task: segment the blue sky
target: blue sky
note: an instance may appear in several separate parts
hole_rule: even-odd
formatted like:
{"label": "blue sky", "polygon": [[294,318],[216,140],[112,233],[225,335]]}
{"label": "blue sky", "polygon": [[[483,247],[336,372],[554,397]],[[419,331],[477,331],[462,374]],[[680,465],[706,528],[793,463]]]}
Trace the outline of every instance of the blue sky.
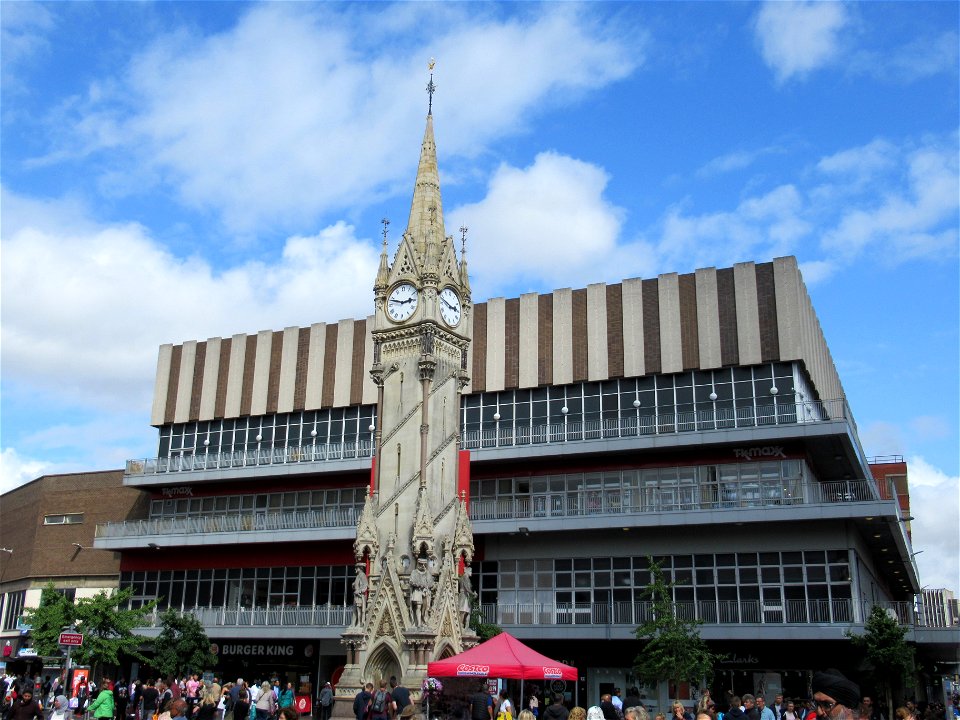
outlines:
{"label": "blue sky", "polygon": [[904,454],[911,464],[915,541],[923,584],[960,587],[956,525],[943,519],[943,503],[960,510],[958,451],[958,12],[958,3],[521,3],[32,3],[0,3],[2,34],[2,286],[1,489],[9,489],[42,473],[121,467],[124,460],[155,453],[155,432],[147,425],[158,345],[369,314],[382,217],[389,217],[394,239],[406,222],[426,108],[426,61],[436,57],[434,115],[447,229],[469,225],[469,256],[475,300],[791,255],[798,258],[869,454]]}

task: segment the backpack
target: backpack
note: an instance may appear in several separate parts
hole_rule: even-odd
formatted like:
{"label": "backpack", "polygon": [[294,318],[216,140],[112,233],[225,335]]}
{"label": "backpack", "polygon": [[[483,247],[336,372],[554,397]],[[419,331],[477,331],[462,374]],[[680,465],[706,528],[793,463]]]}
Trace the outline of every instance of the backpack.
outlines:
{"label": "backpack", "polygon": [[384,710],[386,693],[382,691],[378,691],[375,696],[374,701],[372,705],[372,709],[374,713],[382,713]]}
{"label": "backpack", "polygon": [[166,689],[159,699],[159,705],[158,712],[162,713],[168,709],[168,704],[173,700],[172,692],[170,689]]}

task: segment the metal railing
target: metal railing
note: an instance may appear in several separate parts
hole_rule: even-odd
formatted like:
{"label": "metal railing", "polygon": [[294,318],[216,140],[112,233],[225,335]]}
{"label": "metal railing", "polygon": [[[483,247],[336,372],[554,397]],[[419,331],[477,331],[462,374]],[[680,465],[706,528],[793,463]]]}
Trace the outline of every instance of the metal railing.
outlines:
{"label": "metal railing", "polygon": [[686,412],[648,414],[599,420],[582,421],[571,418],[559,423],[539,425],[515,425],[504,422],[496,427],[464,431],[462,441],[463,449],[478,449],[614,438],[645,436],[797,424],[844,419],[852,421],[844,398],[838,400],[785,402],[747,407],[702,409]]}
{"label": "metal railing", "polygon": [[372,457],[374,444],[369,439],[349,442],[322,444],[310,444],[277,448],[214,452],[185,453],[168,457],[128,460],[126,464],[126,474],[135,476],[192,471],[241,468],[298,463],[309,463]]}
{"label": "metal railing", "polygon": [[[241,608],[235,606],[214,608],[196,608],[184,611],[183,614],[194,617],[205,627],[307,627],[330,626],[345,627],[352,622],[353,606],[327,605],[315,605],[311,606],[288,606]],[[160,627],[161,611],[146,616],[147,623],[141,627],[147,628]]]}
{"label": "metal railing", "polygon": [[95,537],[100,538],[133,537],[206,533],[227,533],[354,527],[362,510],[362,505],[348,506],[314,511],[252,512],[241,514],[202,515],[191,517],[161,518],[100,524],[96,526]]}
{"label": "metal railing", "polygon": [[[684,620],[699,621],[706,625],[751,624],[766,625],[817,625],[828,624],[851,625],[862,624],[875,604],[883,607],[903,626],[923,626],[922,617],[918,616],[911,602],[857,603],[849,599],[828,600],[784,600],[775,602],[755,600],[678,602],[673,604],[674,612]],[[480,605],[484,622],[502,625],[544,625],[557,626],[580,625],[622,625],[634,627],[654,618],[652,602],[634,602],[584,603],[505,603]],[[353,620],[353,606],[316,605],[305,606],[193,608],[182,613],[194,617],[206,628],[225,627],[347,627]],[[146,615],[144,628],[159,628],[161,612]]]}
{"label": "metal railing", "polygon": [[701,485],[697,484],[681,485],[677,484],[631,488],[603,488],[491,499],[472,499],[469,506],[470,520],[503,520],[523,518],[575,517],[597,515],[637,514],[655,512],[710,510],[748,507],[810,505],[887,500],[893,497],[887,483],[878,485],[872,481],[803,482],[777,479],[769,481],[747,481]]}
{"label": "metal railing", "polygon": [[[470,500],[469,517],[474,521],[634,514],[658,512],[709,510],[769,506],[793,506],[888,500],[894,497],[890,482],[877,484],[872,481],[837,481],[814,483],[779,479],[767,481],[746,481],[701,485],[667,485],[632,488],[603,488],[533,495]],[[172,535],[232,533],[354,527],[362,510],[361,504],[319,510],[303,511],[256,511],[239,514],[200,515],[189,517],[159,518],[98,524],[95,531],[96,538],[123,538]]]}

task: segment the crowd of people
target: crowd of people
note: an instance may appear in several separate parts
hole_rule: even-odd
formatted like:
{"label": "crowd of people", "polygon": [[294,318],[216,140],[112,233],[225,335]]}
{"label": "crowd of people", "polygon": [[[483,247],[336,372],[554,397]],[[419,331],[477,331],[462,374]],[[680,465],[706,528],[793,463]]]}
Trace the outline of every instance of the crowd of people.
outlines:
{"label": "crowd of people", "polygon": [[[179,720],[300,720],[300,715],[295,708],[295,696],[292,682],[283,687],[278,680],[249,683],[240,678],[234,683],[221,684],[216,676],[210,681],[202,681],[196,673],[181,679],[131,681],[103,678],[99,685],[83,676],[69,692],[59,678],[46,679],[12,676],[0,677],[1,720]],[[321,720],[329,720],[329,714]]]}
{"label": "crowd of people", "polygon": [[[57,677],[0,676],[0,720],[300,720],[292,682],[282,686],[278,680],[247,683],[242,678],[222,684],[217,677],[205,682],[196,674],[180,679],[134,681],[102,679],[99,686],[85,677],[69,691]],[[441,712],[428,713],[456,720],[942,720],[946,717],[943,703],[915,704],[910,700],[890,713],[876,705],[870,695],[861,695],[859,687],[834,669],[814,674],[809,698],[790,698],[776,692],[769,704],[764,694],[727,695],[720,706],[705,688],[693,709],[678,701],[659,712],[649,709],[642,701],[637,688],[630,688],[622,699],[620,690],[601,695],[596,705],[568,707],[562,695],[542,699],[536,688],[520,701],[519,709],[506,690],[491,695],[485,683],[461,702],[445,703]],[[395,676],[387,680],[368,684],[354,697],[353,712],[357,720],[420,720],[428,715],[427,696],[424,692],[419,703],[414,703],[412,693]],[[320,720],[330,720],[334,701],[333,689],[328,681],[319,692],[313,715]],[[954,697],[952,705],[955,715],[960,697]]]}

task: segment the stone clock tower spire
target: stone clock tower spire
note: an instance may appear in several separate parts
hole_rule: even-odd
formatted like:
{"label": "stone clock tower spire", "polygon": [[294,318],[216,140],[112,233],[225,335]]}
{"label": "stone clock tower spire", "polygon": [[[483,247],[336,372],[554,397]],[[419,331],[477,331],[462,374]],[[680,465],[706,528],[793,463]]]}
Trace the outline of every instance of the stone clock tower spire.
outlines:
{"label": "stone clock tower spire", "polygon": [[432,114],[434,86],[431,59],[428,89],[430,102],[408,223],[391,263],[387,254],[387,224],[384,220],[384,244],[374,287],[375,314],[372,330],[374,360],[370,373],[378,389],[376,444],[372,487],[358,524],[354,546],[357,574],[354,586],[356,605],[354,624],[342,634],[348,660],[336,694],[350,699],[363,683],[396,675],[415,690],[426,675],[427,662],[457,653],[477,642],[476,636],[463,625],[469,603],[469,577],[463,577],[475,550],[466,504],[466,459],[459,449],[460,392],[467,383],[467,353],[471,337],[471,297],[465,262],[458,260],[454,240],[445,234]]}

